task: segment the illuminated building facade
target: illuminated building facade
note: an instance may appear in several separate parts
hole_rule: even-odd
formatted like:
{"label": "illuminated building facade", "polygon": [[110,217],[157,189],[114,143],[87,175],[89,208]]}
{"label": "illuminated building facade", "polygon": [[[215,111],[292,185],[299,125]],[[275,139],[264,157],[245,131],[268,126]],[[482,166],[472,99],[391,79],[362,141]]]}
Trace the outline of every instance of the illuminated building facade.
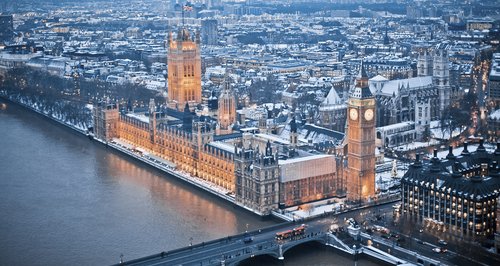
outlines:
{"label": "illuminated building facade", "polygon": [[180,29],[174,41],[171,33],[170,32],[168,43],[169,47],[168,52],[168,102],[170,107],[179,110],[185,106],[185,103],[189,103],[190,107],[194,107],[202,101],[201,94],[201,64],[200,41],[199,34],[196,34],[196,40],[191,39],[188,29]]}
{"label": "illuminated building facade", "polygon": [[246,141],[244,136],[243,144],[237,151],[234,162],[235,166],[236,188],[236,201],[253,210],[258,213],[264,214],[268,214],[273,210],[278,209],[279,194],[279,169],[277,152],[273,151],[269,140],[266,144],[265,150],[261,153],[258,145],[256,146],[252,145],[252,140]]}
{"label": "illuminated building facade", "polygon": [[[289,207],[340,195],[338,191],[345,191],[341,174],[338,175],[336,169],[342,170],[334,155],[316,155],[300,149],[298,142],[297,126],[293,118],[291,124],[290,140],[280,139],[273,135],[250,133],[237,133],[218,135],[215,131],[217,121],[209,117],[197,117],[186,104],[183,112],[172,109],[160,110],[151,99],[148,112],[144,113],[130,113],[120,112],[114,104],[96,105],[94,111],[97,128],[96,137],[110,141],[118,141],[126,144],[133,151],[144,156],[153,156],[166,160],[168,166],[185,173],[194,178],[200,178],[227,190],[229,195],[234,195],[236,202],[261,215],[266,215],[280,207]],[[290,157],[278,159],[278,154],[284,155],[285,150]]]}
{"label": "illuminated building facade", "polygon": [[332,155],[312,155],[314,156],[301,157],[283,160],[279,160],[280,180],[280,208],[298,205],[303,203],[315,201],[336,196],[337,188],[337,174],[335,157]]}
{"label": "illuminated building facade", "polygon": [[226,79],[223,84],[223,88],[220,95],[218,99],[218,134],[228,134],[232,132],[232,128],[236,121],[236,98],[233,91],[230,86],[229,79],[226,75]]}
{"label": "illuminated building facade", "polygon": [[348,103],[347,154],[348,158],[347,179],[347,199],[358,202],[369,199],[375,195],[375,112],[375,98],[371,93],[368,84],[368,78],[362,65],[360,72],[357,78],[355,87],[349,98]]}
{"label": "illuminated building facade", "polygon": [[[169,109],[170,113],[174,113],[178,118],[167,118],[164,112],[154,111],[150,105],[149,117],[133,115],[134,114],[120,114],[119,125],[119,138],[134,146],[146,150],[152,154],[170,162],[178,169],[188,173],[192,176],[196,176],[231,191],[235,191],[234,170],[234,165],[233,161],[234,151],[232,146],[219,141],[214,141],[214,132],[209,121],[196,120],[186,104],[184,112],[179,112]],[[170,122],[170,120],[178,121],[182,119],[182,123],[174,122]]]}
{"label": "illuminated building facade", "polygon": [[463,152],[458,156],[454,156],[450,146],[450,151],[446,158],[441,159],[437,158],[437,151],[434,152],[434,156],[428,163],[420,161],[418,154],[416,160],[402,178],[402,208],[406,215],[415,216],[422,220],[429,220],[469,234],[490,236],[495,233],[497,213],[497,204],[500,193],[500,176],[498,164],[500,157],[500,144],[497,144],[497,149],[492,153],[488,153],[481,142],[477,150],[473,154],[469,152],[465,142]]}
{"label": "illuminated building facade", "polygon": [[118,137],[119,127],[118,123],[119,119],[118,106],[116,103],[103,102],[99,102],[94,106],[93,111],[94,126],[93,131],[95,137],[103,140],[108,141],[113,138]]}

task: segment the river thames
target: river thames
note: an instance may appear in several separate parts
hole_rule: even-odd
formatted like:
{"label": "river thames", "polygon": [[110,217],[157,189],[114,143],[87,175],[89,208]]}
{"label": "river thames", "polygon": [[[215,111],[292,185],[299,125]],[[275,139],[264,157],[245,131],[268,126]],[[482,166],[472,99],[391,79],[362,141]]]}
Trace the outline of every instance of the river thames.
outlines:
{"label": "river thames", "polygon": [[[106,147],[23,108],[0,99],[0,103],[7,103],[0,112],[0,265],[107,265],[119,262],[122,253],[124,261],[197,243],[275,224],[277,220],[260,218],[231,204],[134,160],[126,157]],[[286,257],[284,265],[344,265],[354,263],[348,258],[316,247],[304,246]],[[262,260],[258,264],[276,264],[278,261]],[[358,265],[377,265],[372,262],[363,260]]]}

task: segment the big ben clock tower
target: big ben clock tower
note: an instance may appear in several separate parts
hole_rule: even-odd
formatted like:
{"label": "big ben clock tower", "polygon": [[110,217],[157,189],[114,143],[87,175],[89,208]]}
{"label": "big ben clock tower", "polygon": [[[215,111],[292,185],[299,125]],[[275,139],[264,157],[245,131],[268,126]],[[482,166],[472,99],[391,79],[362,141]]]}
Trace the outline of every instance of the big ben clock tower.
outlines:
{"label": "big ben clock tower", "polygon": [[348,155],[347,188],[347,196],[349,200],[356,201],[364,201],[375,195],[375,112],[375,99],[368,86],[368,78],[362,64],[357,78],[355,87],[349,97],[348,104],[348,122],[347,135]]}

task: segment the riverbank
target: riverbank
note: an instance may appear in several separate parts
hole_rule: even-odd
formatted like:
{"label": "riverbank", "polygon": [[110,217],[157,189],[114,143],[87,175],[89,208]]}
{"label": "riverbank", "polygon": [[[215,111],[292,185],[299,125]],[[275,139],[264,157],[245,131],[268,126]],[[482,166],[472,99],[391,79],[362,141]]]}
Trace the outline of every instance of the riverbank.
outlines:
{"label": "riverbank", "polygon": [[[231,191],[215,185],[204,180],[178,171],[172,167],[171,168],[172,163],[157,157],[150,157],[149,154],[139,153],[135,152],[131,147],[127,147],[127,144],[117,139],[110,142],[95,138],[86,129],[62,120],[63,114],[56,115],[49,112],[44,112],[38,109],[36,104],[31,104],[23,100],[19,101],[8,96],[0,93],[1,98],[25,108],[53,121],[59,124],[75,131],[79,134],[85,135],[91,138],[95,141],[113,149],[123,154],[133,158],[154,168],[162,172],[175,177],[205,192],[209,193],[229,202],[240,208],[263,217],[266,217],[261,213],[236,202],[234,195]],[[292,218],[273,211],[272,216],[284,221],[290,221]]]}

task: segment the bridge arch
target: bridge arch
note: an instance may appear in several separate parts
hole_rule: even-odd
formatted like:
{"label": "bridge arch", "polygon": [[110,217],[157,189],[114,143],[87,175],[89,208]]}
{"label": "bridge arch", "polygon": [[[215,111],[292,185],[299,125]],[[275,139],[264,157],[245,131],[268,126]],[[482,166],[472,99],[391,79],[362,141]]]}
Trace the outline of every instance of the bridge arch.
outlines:
{"label": "bridge arch", "polygon": [[262,253],[246,259],[240,261],[235,264],[235,265],[240,266],[244,266],[263,265],[271,265],[278,264],[281,260],[278,259],[278,254],[270,253]]}
{"label": "bridge arch", "polygon": [[299,242],[294,245],[290,245],[285,247],[283,247],[283,254],[285,257],[286,259],[286,253],[291,250],[294,251],[292,250],[300,249],[301,247],[314,245],[321,246],[319,245],[323,246],[325,243],[323,239],[314,238],[307,241],[305,241]]}

